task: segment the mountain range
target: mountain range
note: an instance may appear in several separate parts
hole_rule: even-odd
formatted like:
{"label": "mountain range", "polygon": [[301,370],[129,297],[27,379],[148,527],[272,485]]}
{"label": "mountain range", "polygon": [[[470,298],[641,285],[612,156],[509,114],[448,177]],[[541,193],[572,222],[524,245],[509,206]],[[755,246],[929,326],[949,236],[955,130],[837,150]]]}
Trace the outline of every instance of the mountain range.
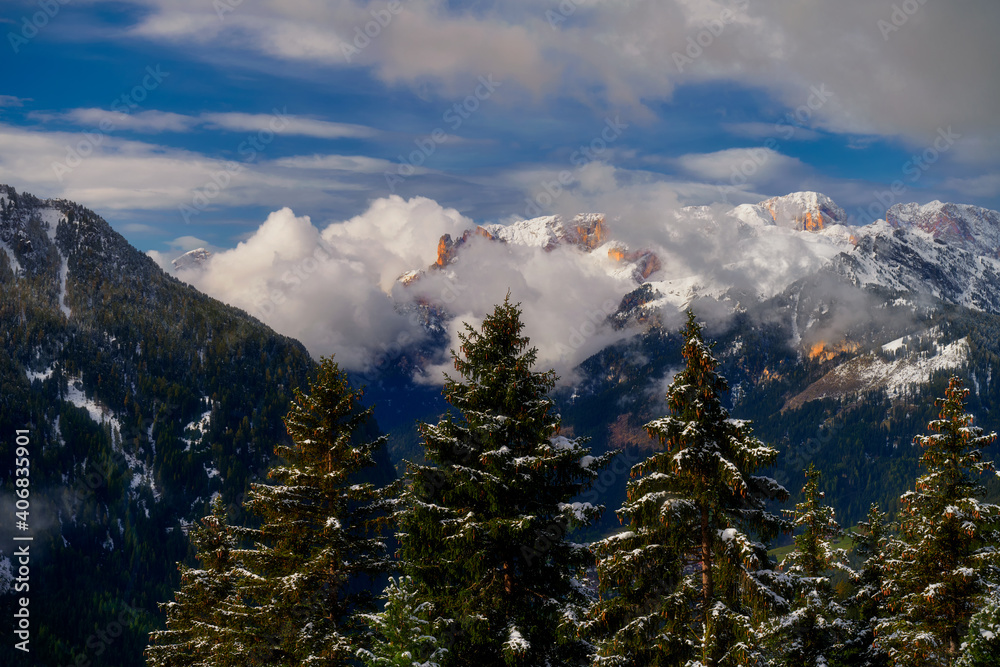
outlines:
{"label": "mountain range", "polygon": [[[641,425],[666,412],[662,391],[681,363],[678,327],[683,310],[691,308],[705,321],[724,375],[729,379],[732,415],[752,419],[758,436],[780,448],[776,476],[794,492],[810,460],[823,469],[826,496],[846,524],[859,520],[874,500],[889,510],[916,476],[918,452],[909,443],[935,413],[933,402],[954,372],[971,387],[969,407],[985,429],[1000,429],[1000,213],[976,207],[938,202],[892,206],[883,220],[859,227],[826,195],[806,191],[739,206],[699,206],[666,212],[654,234],[629,220],[596,213],[471,226],[462,233],[425,239],[436,259],[401,273],[389,294],[399,312],[415,312],[426,334],[352,377],[375,406],[376,426],[391,436],[377,474],[386,479],[422,455],[415,422],[435,420],[447,407],[426,370],[447,360],[453,326],[464,313],[421,287],[492,254],[501,261],[518,262],[517,247],[579,262],[617,287],[613,300],[581,304],[593,316],[566,339],[606,336],[554,393],[567,435],[588,436],[596,453],[620,448],[622,463],[603,474],[593,493],[609,509],[591,538],[619,526],[613,511],[622,501],[629,468],[654,446]],[[236,522],[247,483],[264,478],[274,445],[287,437],[281,421],[295,387],[302,387],[315,364],[306,348],[239,309],[226,305],[182,282],[130,245],[96,213],[65,200],[42,200],[0,185],[0,473],[4,516],[13,516],[13,432],[31,430],[33,567],[39,665],[101,659],[102,664],[139,665],[147,631],[162,622],[156,605],[169,599],[177,586],[175,563],[190,556],[185,530],[221,494]],[[182,279],[210,265],[214,253],[199,248],[174,260],[173,269]],[[139,610],[121,637],[105,645],[90,639],[126,609]],[[0,594],[10,588],[12,541],[0,535]],[[12,597],[0,596],[0,613],[6,613]]]}

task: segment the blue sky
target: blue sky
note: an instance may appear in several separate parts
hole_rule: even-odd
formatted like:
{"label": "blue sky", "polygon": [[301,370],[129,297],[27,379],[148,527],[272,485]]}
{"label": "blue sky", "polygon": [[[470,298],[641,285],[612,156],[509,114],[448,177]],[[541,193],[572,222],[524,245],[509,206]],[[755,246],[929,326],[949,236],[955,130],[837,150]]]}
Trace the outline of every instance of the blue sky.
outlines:
{"label": "blue sky", "polygon": [[802,189],[827,193],[861,223],[878,216],[882,202],[941,200],[1000,208],[1000,90],[997,3],[846,0],[823,4],[772,0],[511,0],[503,2],[271,0],[5,0],[0,8],[4,38],[0,50],[0,181],[43,197],[67,197],[99,212],[140,249],[175,254],[199,245],[228,249],[253,234],[270,213],[286,207],[320,227],[353,218],[389,195],[427,198],[476,222],[503,222],[538,213],[612,210],[622,197],[662,202],[665,190],[676,205],[751,202]]}

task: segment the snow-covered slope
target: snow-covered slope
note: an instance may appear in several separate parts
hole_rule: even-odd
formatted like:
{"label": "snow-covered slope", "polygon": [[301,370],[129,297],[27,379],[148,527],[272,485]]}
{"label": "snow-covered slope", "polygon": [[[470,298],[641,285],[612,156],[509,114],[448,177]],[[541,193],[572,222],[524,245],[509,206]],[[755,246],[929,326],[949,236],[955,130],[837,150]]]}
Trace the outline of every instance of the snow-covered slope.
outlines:
{"label": "snow-covered slope", "polygon": [[885,219],[893,228],[916,229],[928,233],[933,239],[941,241],[948,245],[959,247],[977,254],[997,256],[1000,251],[1000,213],[974,206],[933,201],[922,206],[917,204],[897,204],[889,208]]}

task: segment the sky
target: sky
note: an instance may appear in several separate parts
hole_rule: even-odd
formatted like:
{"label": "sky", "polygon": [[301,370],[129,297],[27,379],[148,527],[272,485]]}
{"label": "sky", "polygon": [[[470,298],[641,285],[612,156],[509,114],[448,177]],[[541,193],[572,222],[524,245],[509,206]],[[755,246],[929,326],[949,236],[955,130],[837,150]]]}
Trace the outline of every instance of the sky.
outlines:
{"label": "sky", "polygon": [[[1000,4],[992,0],[795,0],[373,0],[3,0],[0,6],[0,182],[42,197],[69,198],[98,212],[132,243],[169,269],[169,259],[199,246],[211,249],[229,273],[191,281],[228,301],[247,306],[249,297],[233,296],[233,275],[270,276],[254,288],[263,291],[291,266],[305,284],[295,308],[277,298],[270,313],[255,296],[256,313],[271,324],[314,341],[309,348],[370,362],[372,345],[354,345],[380,326],[391,343],[411,329],[392,315],[393,272],[432,262],[439,234],[546,214],[592,211],[633,218],[622,230],[642,244],[645,228],[663,227],[658,214],[687,205],[731,206],[807,189],[827,194],[861,225],[879,218],[892,203],[943,200],[1000,209],[1000,40]],[[333,299],[325,320],[305,321],[306,297]],[[315,253],[337,255],[317,273],[300,268]]]}

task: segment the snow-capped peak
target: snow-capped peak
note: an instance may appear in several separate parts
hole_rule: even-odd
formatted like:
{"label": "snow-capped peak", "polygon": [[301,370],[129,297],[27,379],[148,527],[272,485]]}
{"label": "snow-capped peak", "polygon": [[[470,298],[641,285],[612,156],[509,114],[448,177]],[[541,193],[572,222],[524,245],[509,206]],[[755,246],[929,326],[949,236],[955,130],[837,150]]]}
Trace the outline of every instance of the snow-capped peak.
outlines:
{"label": "snow-capped peak", "polygon": [[186,253],[173,260],[172,264],[175,270],[190,268],[196,268],[200,267],[210,258],[212,253],[203,248],[197,248]]}
{"label": "snow-capped peak", "polygon": [[893,228],[911,228],[920,230],[929,234],[936,240],[968,250],[983,254],[996,256],[1000,250],[1000,213],[991,210],[969,205],[945,203],[936,200],[923,205],[913,203],[907,204],[897,204],[889,208],[886,214],[886,220]]}
{"label": "snow-capped peak", "polygon": [[733,209],[729,214],[752,226],[773,226],[806,231],[820,231],[834,225],[847,223],[847,214],[826,195],[809,190],[771,198],[757,204],[744,204]]}
{"label": "snow-capped peak", "polygon": [[545,216],[526,220],[521,220],[508,225],[496,224],[483,225],[482,228],[492,237],[505,242],[519,245],[541,247],[547,249],[551,249],[560,244],[569,243],[591,251],[606,240],[605,215],[597,213],[578,214],[567,225],[560,215]]}

